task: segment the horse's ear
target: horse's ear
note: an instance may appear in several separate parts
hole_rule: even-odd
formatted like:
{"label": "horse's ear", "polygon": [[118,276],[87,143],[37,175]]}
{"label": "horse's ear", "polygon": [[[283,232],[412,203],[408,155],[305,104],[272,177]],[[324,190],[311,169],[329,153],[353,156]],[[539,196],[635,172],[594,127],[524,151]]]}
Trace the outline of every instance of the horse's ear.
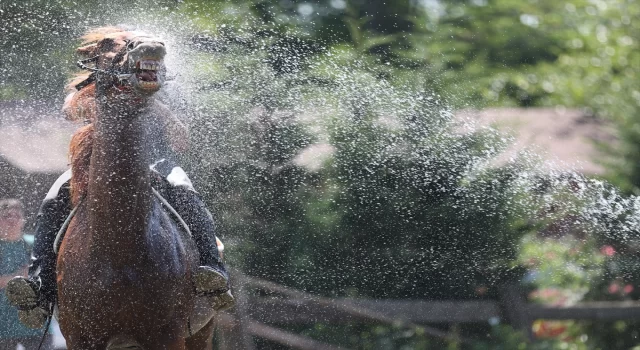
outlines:
{"label": "horse's ear", "polygon": [[97,50],[97,43],[95,43],[81,47],[76,50],[77,53],[88,57],[93,56],[96,54]]}

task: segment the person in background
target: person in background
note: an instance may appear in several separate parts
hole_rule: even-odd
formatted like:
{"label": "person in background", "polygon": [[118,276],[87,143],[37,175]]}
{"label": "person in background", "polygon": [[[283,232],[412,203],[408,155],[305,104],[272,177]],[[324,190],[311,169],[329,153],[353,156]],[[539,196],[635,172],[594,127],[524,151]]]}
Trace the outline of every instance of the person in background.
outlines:
{"label": "person in background", "polygon": [[[15,276],[26,274],[29,261],[29,248],[24,239],[23,229],[25,223],[23,206],[21,201],[16,199],[0,199],[0,349],[4,350],[23,349],[37,349],[43,335],[44,329],[31,329],[24,326],[18,320],[17,310],[10,305],[5,295],[4,290],[9,280]],[[51,349],[50,339],[47,335],[47,340],[41,349]]]}

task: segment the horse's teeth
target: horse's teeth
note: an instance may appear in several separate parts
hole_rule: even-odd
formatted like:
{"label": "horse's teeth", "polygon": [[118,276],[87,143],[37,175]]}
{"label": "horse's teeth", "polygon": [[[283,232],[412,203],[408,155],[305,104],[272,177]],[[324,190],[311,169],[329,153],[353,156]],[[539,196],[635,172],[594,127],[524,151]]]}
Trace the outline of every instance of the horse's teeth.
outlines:
{"label": "horse's teeth", "polygon": [[139,62],[139,65],[140,69],[149,70],[158,70],[159,68],[159,63],[155,62]]}
{"label": "horse's teeth", "polygon": [[141,86],[145,88],[150,87],[156,87],[158,84],[154,82],[146,82],[142,81],[144,82],[140,82]]}

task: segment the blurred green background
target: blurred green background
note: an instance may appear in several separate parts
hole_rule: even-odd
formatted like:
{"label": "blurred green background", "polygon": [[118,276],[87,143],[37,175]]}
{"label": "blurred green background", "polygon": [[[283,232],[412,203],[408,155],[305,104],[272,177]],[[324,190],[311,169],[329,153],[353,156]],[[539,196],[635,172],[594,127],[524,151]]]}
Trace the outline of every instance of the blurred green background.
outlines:
{"label": "blurred green background", "polygon": [[[638,300],[640,296],[640,235],[637,224],[629,224],[638,207],[635,195],[640,194],[640,89],[638,83],[640,71],[640,2],[629,0],[492,0],[446,1],[442,0],[218,1],[28,1],[1,1],[0,6],[0,100],[38,100],[59,108],[66,80],[74,70],[73,49],[86,28],[121,23],[137,25],[169,35],[177,53],[175,79],[165,99],[190,125],[192,146],[182,161],[217,217],[229,264],[248,274],[322,296],[434,300],[492,300],[499,297],[500,286],[517,283],[528,290],[532,302],[568,304],[587,300]],[[489,107],[554,107],[582,109],[585,114],[614,126],[619,142],[598,145],[607,155],[601,162],[607,172],[595,181],[574,175],[539,173],[536,157],[521,155],[506,164],[495,161],[513,140],[490,128],[461,134],[452,115],[458,109]],[[552,324],[534,323],[535,342],[527,342],[522,334],[502,322],[459,326],[454,332],[475,340],[473,344],[458,344],[393,326],[355,322],[346,327],[321,324],[288,330],[350,348],[373,349],[640,349],[639,322],[560,322]],[[577,218],[566,233],[542,235],[552,224],[566,217]],[[570,188],[573,180],[599,188],[601,194],[577,195]],[[559,329],[558,335],[546,336],[540,327]],[[606,198],[607,204],[597,207],[595,197]],[[260,348],[280,348],[265,341]]]}

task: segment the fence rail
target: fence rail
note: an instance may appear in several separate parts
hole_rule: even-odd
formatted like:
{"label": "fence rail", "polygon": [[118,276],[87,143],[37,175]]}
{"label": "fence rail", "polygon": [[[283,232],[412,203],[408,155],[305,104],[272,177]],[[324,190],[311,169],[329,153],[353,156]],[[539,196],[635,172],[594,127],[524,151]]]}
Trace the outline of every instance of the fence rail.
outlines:
{"label": "fence rail", "polygon": [[[474,341],[428,325],[429,324],[451,324],[488,322],[492,320],[504,320],[522,331],[532,340],[531,325],[537,319],[570,320],[598,320],[602,321],[625,320],[640,320],[640,302],[635,301],[613,302],[591,302],[565,307],[555,307],[528,303],[522,291],[516,287],[505,288],[499,301],[442,301],[361,299],[341,298],[335,299],[320,297],[270,282],[242,275],[238,272],[234,272],[236,289],[239,303],[232,314],[225,315],[221,320],[221,326],[226,330],[223,334],[222,349],[239,349],[254,350],[253,337],[261,337],[296,349],[309,350],[317,349],[336,350],[345,348],[324,343],[279,329],[276,326],[319,323],[342,324],[356,321],[377,322],[408,328],[418,329],[431,336],[463,343],[470,343]],[[273,294],[268,296],[249,297],[247,292],[252,289],[257,289]]]}
{"label": "fence rail", "polygon": [[600,320],[604,321],[611,320],[627,320],[640,319],[640,302],[622,301],[617,302],[587,302],[569,307],[556,307],[536,305],[529,307],[528,312],[531,319],[546,319],[565,320],[569,319],[580,320]]}

